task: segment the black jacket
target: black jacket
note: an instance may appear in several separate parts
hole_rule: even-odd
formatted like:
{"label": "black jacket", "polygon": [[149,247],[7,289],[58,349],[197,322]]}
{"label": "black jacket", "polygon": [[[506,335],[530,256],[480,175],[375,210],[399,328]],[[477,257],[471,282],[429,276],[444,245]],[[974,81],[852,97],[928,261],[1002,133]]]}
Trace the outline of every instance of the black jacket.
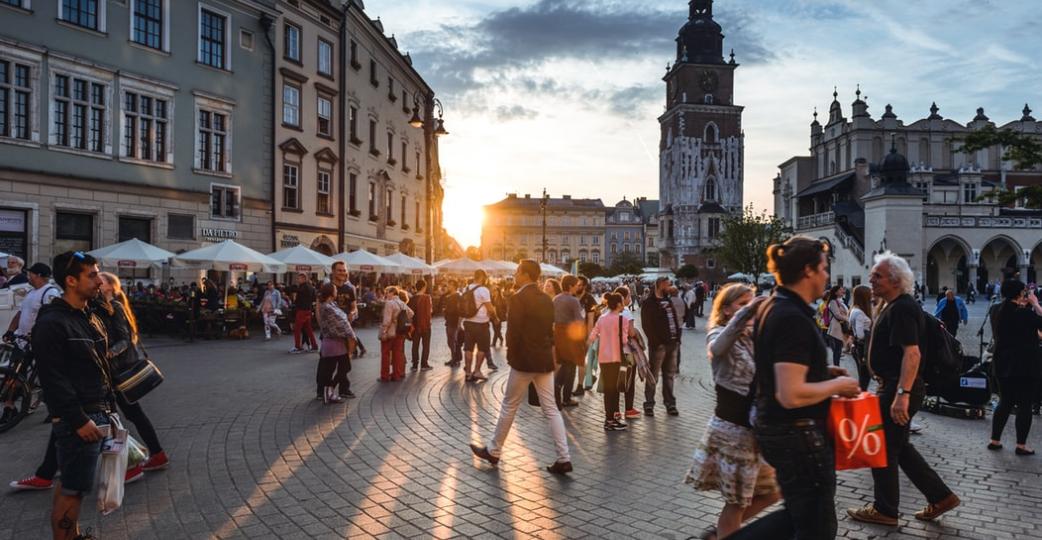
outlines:
{"label": "black jacket", "polygon": [[[657,296],[652,292],[640,306],[641,326],[648,340],[649,349],[653,349],[659,345],[678,342],[680,339],[671,339],[669,328],[669,316],[660,304]],[[679,338],[680,334],[680,318],[683,314],[674,314],[675,335]],[[674,309],[670,300],[668,309]]]}
{"label": "black jacket", "polygon": [[134,348],[132,330],[124,312],[123,307],[119,301],[113,300],[111,304],[112,314],[110,315],[107,308],[99,302],[92,306],[94,312],[104,325],[108,339],[107,358],[110,368],[110,373],[114,376],[128,369],[137,363],[138,357]]}
{"label": "black jacket", "polygon": [[513,369],[524,372],[545,373],[553,371],[554,366],[552,350],[553,339],[554,310],[552,301],[549,296],[539,290],[534,284],[523,286],[517,293],[512,295],[509,301],[506,342],[507,348],[507,362]]}
{"label": "black jacket", "polygon": [[32,349],[37,362],[44,399],[51,415],[60,418],[76,429],[90,421],[85,413],[110,410],[112,394],[105,359],[107,355],[107,335],[102,321],[88,309],[80,310],[73,308],[62,298],[58,298],[41,308],[32,333]]}

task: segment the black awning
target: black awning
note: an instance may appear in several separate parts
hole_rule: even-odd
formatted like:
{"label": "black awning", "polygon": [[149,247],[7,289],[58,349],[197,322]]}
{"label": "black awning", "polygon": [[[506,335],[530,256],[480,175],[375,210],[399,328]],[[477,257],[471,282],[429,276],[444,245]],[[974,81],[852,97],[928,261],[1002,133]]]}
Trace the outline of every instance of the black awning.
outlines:
{"label": "black awning", "polygon": [[856,177],[856,172],[851,172],[833,178],[817,182],[809,186],[805,189],[797,194],[797,197],[803,197],[825,192],[830,191],[840,186]]}

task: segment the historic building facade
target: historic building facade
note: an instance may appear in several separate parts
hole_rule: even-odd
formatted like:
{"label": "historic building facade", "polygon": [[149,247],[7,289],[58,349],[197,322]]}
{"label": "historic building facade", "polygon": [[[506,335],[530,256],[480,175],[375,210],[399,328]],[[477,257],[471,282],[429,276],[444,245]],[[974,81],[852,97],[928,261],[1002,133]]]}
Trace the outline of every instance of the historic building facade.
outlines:
{"label": "historic building facade", "polygon": [[723,60],[723,30],[713,19],[713,0],[691,0],[689,21],[681,28],[678,37],[676,58],[663,79],[666,83],[666,112],[658,118],[661,128],[659,189],[661,210],[659,247],[662,266],[673,267],[690,264],[703,267],[708,264],[707,251],[715,245],[725,216],[742,208],[744,177],[744,137],[741,124],[742,107],[734,104],[734,74],[737,64],[732,53],[729,61]]}
{"label": "historic building facade", "polygon": [[944,286],[963,292],[972,284],[979,292],[985,284],[1017,271],[1025,281],[1037,281],[1037,269],[1042,269],[1042,211],[1022,208],[1019,204],[1006,208],[979,198],[993,189],[1011,189],[1042,183],[1042,170],[1017,170],[1003,159],[998,147],[969,154],[959,151],[962,138],[969,132],[989,126],[1042,136],[1042,123],[1035,120],[1026,104],[1019,119],[997,126],[980,108],[966,125],[943,117],[937,104],[931,105],[928,116],[905,125],[889,104],[879,119],[872,118],[866,100],[857,89],[850,119],[846,119],[836,91],[825,126],[815,116],[810,133],[810,156],[796,156],[781,164],[774,182],[775,213],[795,232],[828,240],[836,253],[832,266],[833,281],[849,285],[866,282],[873,255],[888,248],[909,259],[921,283],[934,293]]}
{"label": "historic building facade", "polygon": [[269,81],[273,57],[263,38],[278,13],[267,1],[215,0],[176,2],[171,0],[81,1],[52,2],[23,0],[0,3],[0,251],[15,253],[31,261],[49,261],[58,251],[87,250],[136,237],[175,252],[199,247],[204,242],[233,238],[263,252],[271,249],[271,133],[272,94],[270,84],[243,84],[243,80]]}
{"label": "historic building facade", "polygon": [[632,253],[646,267],[657,267],[659,260],[656,244],[658,237],[658,201],[640,197],[631,201],[624,199],[606,210],[604,235],[605,239],[606,252],[603,263],[605,267],[612,266],[620,253]]}
{"label": "historic building facade", "polygon": [[[526,195],[509,194],[505,199],[484,207],[485,215],[481,239],[481,251],[484,258],[516,261],[523,258],[531,258],[552,264],[564,266],[575,260],[604,265],[606,208],[600,199],[575,199],[568,195],[558,198],[542,198]],[[543,208],[545,200],[545,257],[543,257]]]}

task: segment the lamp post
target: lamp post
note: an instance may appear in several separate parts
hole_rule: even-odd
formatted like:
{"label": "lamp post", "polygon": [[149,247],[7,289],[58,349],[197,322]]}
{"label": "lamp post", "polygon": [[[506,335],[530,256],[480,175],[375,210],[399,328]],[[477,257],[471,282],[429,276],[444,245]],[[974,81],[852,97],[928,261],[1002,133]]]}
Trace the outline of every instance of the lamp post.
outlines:
{"label": "lamp post", "polygon": [[549,197],[545,188],[544,187],[540,205],[542,217],[542,235],[541,263],[546,263],[547,238],[546,234],[547,222],[546,215]]}
{"label": "lamp post", "polygon": [[[427,103],[423,104],[424,116],[420,116],[421,103],[418,93],[414,97],[414,105],[409,125],[415,128],[423,128],[425,140],[425,156],[427,172],[425,179],[426,204],[424,237],[425,241],[425,262],[429,264],[433,263],[433,245],[435,240],[433,221],[433,172],[432,168],[433,156],[433,147],[436,143],[436,138],[448,134],[443,121],[444,110],[441,101],[432,95],[427,96]],[[437,119],[433,119],[433,111],[437,109]]]}

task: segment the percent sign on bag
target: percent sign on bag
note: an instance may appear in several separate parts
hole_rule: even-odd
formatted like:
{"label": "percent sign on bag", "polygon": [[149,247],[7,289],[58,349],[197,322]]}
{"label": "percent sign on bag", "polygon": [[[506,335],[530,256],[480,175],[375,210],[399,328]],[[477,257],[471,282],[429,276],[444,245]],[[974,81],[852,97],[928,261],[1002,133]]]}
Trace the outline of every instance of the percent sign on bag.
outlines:
{"label": "percent sign on bag", "polygon": [[829,419],[829,424],[835,447],[835,463],[837,471],[863,468],[878,468],[887,466],[885,437],[878,396],[864,391],[859,397],[851,399],[835,398],[831,401]]}

